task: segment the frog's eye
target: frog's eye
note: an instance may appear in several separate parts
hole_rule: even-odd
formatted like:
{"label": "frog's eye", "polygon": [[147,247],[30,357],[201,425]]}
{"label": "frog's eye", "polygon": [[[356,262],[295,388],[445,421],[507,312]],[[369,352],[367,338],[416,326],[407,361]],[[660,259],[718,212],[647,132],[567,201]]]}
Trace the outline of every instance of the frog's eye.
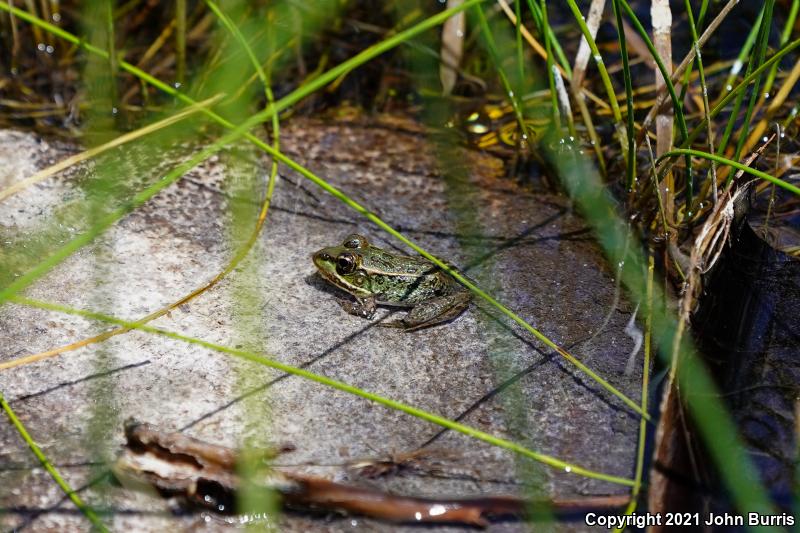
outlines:
{"label": "frog's eye", "polygon": [[365,248],[369,246],[369,244],[366,237],[356,234],[352,234],[347,236],[343,243],[343,247],[354,249]]}
{"label": "frog's eye", "polygon": [[337,257],[337,272],[340,274],[349,274],[353,272],[355,268],[356,264],[356,259],[354,255],[349,253],[343,253]]}

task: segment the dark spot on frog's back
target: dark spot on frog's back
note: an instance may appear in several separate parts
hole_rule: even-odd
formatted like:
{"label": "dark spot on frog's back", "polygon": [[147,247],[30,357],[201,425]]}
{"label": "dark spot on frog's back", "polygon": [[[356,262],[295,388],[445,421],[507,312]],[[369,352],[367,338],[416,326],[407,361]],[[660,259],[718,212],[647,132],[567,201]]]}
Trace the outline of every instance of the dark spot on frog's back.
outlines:
{"label": "dark spot on frog's back", "polygon": [[370,289],[375,293],[379,295],[378,298],[380,300],[385,300],[385,294],[391,289],[392,285],[392,281],[389,276],[377,275],[373,275],[369,277],[370,285]]}

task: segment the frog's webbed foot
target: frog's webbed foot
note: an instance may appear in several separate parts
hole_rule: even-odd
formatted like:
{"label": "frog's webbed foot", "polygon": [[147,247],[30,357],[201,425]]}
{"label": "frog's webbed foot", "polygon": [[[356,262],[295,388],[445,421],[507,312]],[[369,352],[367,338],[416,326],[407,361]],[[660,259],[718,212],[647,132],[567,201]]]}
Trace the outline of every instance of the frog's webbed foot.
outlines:
{"label": "frog's webbed foot", "polygon": [[341,306],[347,313],[367,319],[371,319],[374,317],[376,310],[375,298],[363,298],[365,299],[356,298],[355,302],[347,300],[340,300],[339,302]]}
{"label": "frog's webbed foot", "polygon": [[468,307],[472,297],[471,293],[467,291],[459,291],[448,295],[437,297],[419,304],[410,310],[404,318],[391,322],[378,324],[383,327],[403,328],[406,332],[428,327],[449,321],[457,317]]}

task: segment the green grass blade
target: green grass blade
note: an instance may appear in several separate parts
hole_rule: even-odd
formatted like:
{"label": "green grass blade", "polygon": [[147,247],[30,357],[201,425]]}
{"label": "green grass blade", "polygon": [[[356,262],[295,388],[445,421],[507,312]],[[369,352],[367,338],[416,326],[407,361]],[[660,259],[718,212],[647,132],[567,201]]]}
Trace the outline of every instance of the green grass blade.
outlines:
{"label": "green grass blade", "polygon": [[[551,50],[554,44],[551,37],[552,31],[549,25],[545,0],[540,0],[541,4],[540,10],[541,27],[545,30],[541,32],[544,36],[545,48],[547,55],[547,75],[550,93],[553,120],[555,128],[560,139],[561,133],[560,107],[558,101],[558,96],[556,91],[555,80],[556,73],[554,70],[554,64]],[[533,10],[533,0],[528,0],[530,9]]]}
{"label": "green grass blade", "polygon": [[524,50],[522,42],[522,36],[521,27],[522,21],[520,0],[514,0],[515,18],[516,16],[515,27],[515,36],[517,59],[517,68],[518,70],[517,75],[519,80],[524,80],[525,78],[524,58],[523,54]]}
{"label": "green grass blade", "polygon": [[[739,137],[733,159],[739,161],[744,145],[747,138],[751,119],[756,103],[759,99],[759,92],[761,80],[761,75],[755,78],[744,120],[739,130]],[[774,0],[767,0],[764,7],[763,28],[756,52],[751,58],[753,64],[756,68],[763,64],[770,33]],[[730,183],[733,175],[729,174],[726,183]],[[736,120],[732,115],[731,120]]]}
{"label": "green grass blade", "polygon": [[[206,0],[206,3],[209,7],[238,41],[247,54],[264,88],[267,107],[274,106],[275,102],[270,80],[270,76],[263,68],[255,53],[249,45],[242,34],[236,26],[225,13],[221,11],[217,5],[211,0]],[[268,206],[274,190],[276,177],[278,170],[277,162],[273,161],[271,167],[270,176],[267,189],[265,206]],[[276,112],[271,118],[273,131],[273,143],[272,145],[275,150],[280,150],[280,138],[279,117]],[[271,43],[270,52],[274,47],[274,43]]]}
{"label": "green grass blade", "polygon": [[728,159],[718,155],[691,149],[675,149],[664,154],[659,158],[659,162],[667,158],[683,155],[688,156],[695,156],[714,161],[721,164],[727,165],[774,184],[788,191],[800,196],[800,188],[792,184],[763,172],[745,165],[736,161]]}
{"label": "green grass blade", "polygon": [[238,42],[247,55],[265,89],[270,86],[265,72],[262,67],[261,63],[256,56],[255,53],[249,45],[239,29],[223,11],[218,7],[216,3],[211,0],[205,0],[206,4]]}
{"label": "green grass blade", "polygon": [[763,6],[754,22],[748,35],[731,69],[730,73],[723,86],[723,91],[729,90],[733,82],[740,72],[748,55],[756,41],[758,32],[760,31],[764,12]]}
{"label": "green grass blade", "polygon": [[[702,27],[703,21],[708,5],[708,0],[703,0],[700,9],[700,14],[696,22],[696,24],[690,7],[687,8],[687,13],[689,25],[693,36],[698,35],[698,29]],[[694,62],[688,65],[683,76],[682,87],[679,97],[680,101],[684,103],[689,86],[689,82],[691,75]],[[696,54],[696,57],[699,53],[699,46],[694,46]],[[693,41],[696,43],[698,41],[697,37],[693,37]]]}
{"label": "green grass blade", "polygon": [[[698,34],[689,0],[685,0],[686,10],[695,50],[695,61],[697,64],[703,103],[703,113],[709,125],[707,135],[709,149],[710,153],[714,151],[714,138],[713,131],[709,117],[710,104],[708,98],[708,93],[702,57],[698,41]],[[717,192],[716,173],[714,163],[712,162],[710,173],[712,195],[715,203],[717,198]],[[694,213],[687,211],[687,218],[691,217]],[[688,83],[686,83],[684,89],[688,88]],[[687,76],[689,71],[687,70]]]}
{"label": "green grass blade", "polygon": [[[239,81],[248,78],[247,61],[254,70],[263,88],[267,106],[274,104],[269,79],[245,33],[268,61],[271,69],[274,41],[283,40],[270,30],[266,36],[269,40],[259,42],[258,37],[264,26],[254,24],[254,20],[272,17],[275,11],[271,9],[265,13],[255,7],[256,11],[243,19],[249,4],[243,0],[225,2],[227,12],[222,11],[213,0],[206,0],[206,4],[224,29],[216,34],[220,46],[230,51],[231,64],[226,71],[217,70],[213,74],[211,82],[220,85],[220,90],[249,97],[244,101],[234,96],[233,102],[240,102],[239,106],[229,109],[229,118],[237,122],[246,119],[252,106],[248,101],[256,97],[255,92],[238,89]],[[225,182],[232,199],[228,206],[228,240],[236,244],[240,235],[247,234],[247,229],[257,207],[244,200],[258,190],[261,179],[257,163],[248,162],[246,157],[226,157],[226,175],[234,176]],[[262,485],[258,477],[260,462],[254,455],[244,452],[245,459],[235,467],[241,481],[235,505],[237,514],[267,516],[270,522],[278,523],[280,513],[277,494],[269,487]],[[241,310],[263,308],[265,295],[260,291],[247,290],[258,274],[251,268],[244,268],[231,282],[229,288],[234,305]],[[236,344],[255,351],[267,343],[268,335],[266,325],[261,321],[236,320],[234,324],[233,336]],[[248,396],[243,407],[250,422],[269,427],[272,417],[269,409],[261,400]],[[253,387],[255,376],[244,368],[235,371],[235,388],[240,389]],[[273,160],[268,180],[266,198],[272,198],[277,174],[277,162]],[[278,148],[278,114],[272,116],[274,133],[273,147]],[[251,145],[237,145],[234,150],[242,155],[255,151]],[[242,450],[251,450],[254,445],[252,438],[245,437],[241,443]],[[246,59],[236,52],[236,46],[227,42],[228,33],[243,51]],[[249,239],[241,249],[240,255],[251,252],[253,241]],[[241,29],[232,19],[233,13],[241,23]]]}
{"label": "green grass blade", "polygon": [[114,107],[117,107],[119,103],[119,97],[116,82],[118,79],[119,73],[116,48],[115,39],[116,41],[115,33],[114,16],[113,12],[114,2],[110,0],[103,1],[104,20],[106,29],[108,53],[109,69],[112,81],[111,90],[112,88],[111,101]]}
{"label": "green grass blade", "polygon": [[[737,122],[740,108],[745,96],[745,91],[741,91],[737,95],[721,139],[716,153],[721,156],[724,155],[727,148]],[[758,65],[756,65],[760,52],[761,46],[769,32],[764,30],[766,30],[764,14],[766,13],[767,4],[765,4],[761,11],[758,19],[760,23],[752,29],[755,31],[758,27],[758,32],[755,40],[759,42],[759,49],[755,54],[751,55],[747,65],[745,76],[747,77]],[[754,102],[753,98],[757,96],[755,91],[760,79],[760,75],[754,79],[754,89],[751,93],[750,104]]]}
{"label": "green grass blade", "polygon": [[0,392],[0,405],[5,412],[12,424],[44,468],[69,499],[73,502],[83,515],[100,531],[105,532],[109,531],[101,521],[93,510],[85,504],[79,496],[63,478],[44,453],[37,445],[4,397]]}
{"label": "green grass blade", "polygon": [[634,109],[632,81],[626,42],[623,26],[622,15],[618,0],[613,0],[612,4],[617,24],[619,45],[622,62],[626,96],[626,120],[627,143],[626,186],[629,193],[633,193],[636,174],[634,137],[635,135],[634,124]]}
{"label": "green grass blade", "polygon": [[[651,356],[653,316],[653,305],[654,257],[651,253],[648,257],[648,269],[646,290],[647,306],[648,310],[645,319],[645,332],[643,346],[644,353],[642,383],[641,402],[643,410],[648,411],[649,382],[651,363]],[[641,489],[644,469],[644,458],[647,439],[647,425],[643,418],[640,422],[635,471],[634,476],[634,485],[631,492],[631,500],[624,513],[626,515],[631,515],[636,510]],[[615,533],[623,533],[625,527],[621,526],[615,529]]]}
{"label": "green grass blade", "polygon": [[[594,39],[586,24],[584,17],[574,0],[566,0],[569,6],[575,20],[588,44],[597,67],[603,84],[607,94],[608,101],[611,106],[613,116],[616,123],[620,124],[622,119],[616,97],[616,93],[614,89],[609,75],[601,55]],[[623,145],[623,150],[627,147]]]}
{"label": "green grass blade", "polygon": [[187,29],[186,25],[187,19],[187,0],[176,0],[175,19],[176,55],[176,78],[178,83],[182,84],[185,82],[186,62],[186,33]]}
{"label": "green grass blade", "polygon": [[[520,130],[520,136],[527,134],[527,128],[524,117],[520,98],[524,91],[521,88],[524,78],[520,76],[519,83],[519,87],[515,89],[510,82],[508,77],[502,65],[502,59],[498,52],[492,30],[490,29],[486,18],[480,5],[476,5],[473,10],[478,21],[487,52],[491,58],[496,70],[514,111]],[[520,21],[517,18],[517,28],[519,28]]]}
{"label": "green grass blade", "polygon": [[[792,4],[783,29],[780,40],[780,46],[783,47],[788,42],[800,9],[800,0],[792,0]],[[771,68],[764,87],[764,94],[770,94],[777,73],[778,65],[776,64]]]}
{"label": "green grass blade", "polygon": [[534,0],[527,0],[529,7],[532,12],[542,40],[549,40],[554,50],[559,63],[565,73],[567,79],[571,79],[572,75],[571,65],[558,41],[552,28],[548,22],[547,11],[545,0],[541,0],[541,6],[537,5]]}

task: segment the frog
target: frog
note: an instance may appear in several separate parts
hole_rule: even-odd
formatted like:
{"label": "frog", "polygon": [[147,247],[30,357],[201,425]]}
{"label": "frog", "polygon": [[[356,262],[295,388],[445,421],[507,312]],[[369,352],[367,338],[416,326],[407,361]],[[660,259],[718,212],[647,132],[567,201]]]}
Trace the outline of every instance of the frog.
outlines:
{"label": "frog", "polygon": [[371,244],[365,236],[357,234],[349,234],[340,245],[324,248],[312,254],[312,260],[322,278],[353,296],[355,301],[341,301],[340,305],[347,313],[371,320],[375,316],[377,305],[410,308],[402,319],[378,325],[412,331],[445,323],[456,318],[469,307],[472,297],[471,292],[438,266],[422,256],[409,256],[390,252]]}

